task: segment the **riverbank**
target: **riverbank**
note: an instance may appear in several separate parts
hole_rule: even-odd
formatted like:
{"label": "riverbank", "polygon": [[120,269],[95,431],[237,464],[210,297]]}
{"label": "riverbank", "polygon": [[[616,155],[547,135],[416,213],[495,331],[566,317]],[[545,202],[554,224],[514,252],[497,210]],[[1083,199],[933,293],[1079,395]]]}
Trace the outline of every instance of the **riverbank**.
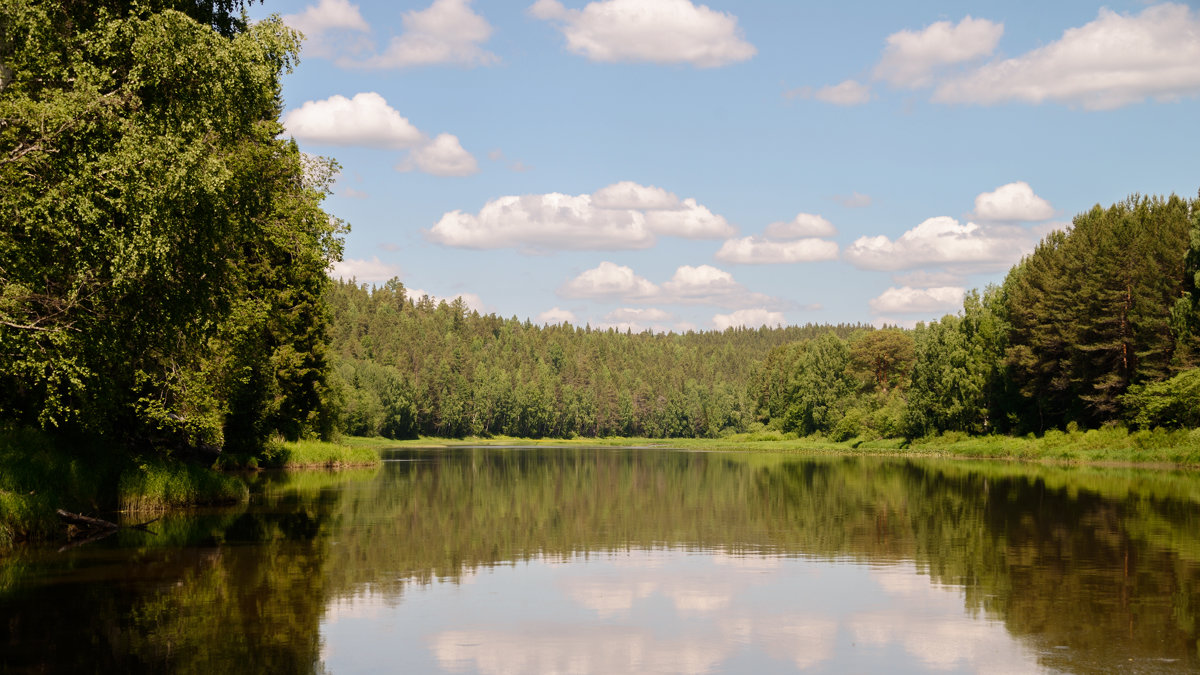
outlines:
{"label": "riverbank", "polygon": [[99,441],[57,439],[30,428],[0,430],[0,553],[21,541],[51,539],[64,530],[56,515],[56,509],[96,516],[117,522],[125,518],[141,519],[145,513],[192,506],[238,503],[247,499],[250,491],[241,472],[261,468],[291,469],[360,467],[380,465],[379,444],[366,439],[350,444],[315,441],[271,442],[262,459],[231,456],[221,458],[215,468],[198,463],[154,456],[130,455],[127,450]]}
{"label": "riverbank", "polygon": [[1057,463],[1156,465],[1182,467],[1200,467],[1200,430],[1148,430],[1132,432],[1118,427],[1094,430],[1051,431],[1041,436],[1014,437],[1001,435],[975,436],[954,432],[909,441],[904,439],[852,439],[840,442],[814,436],[804,437],[772,431],[731,435],[719,438],[695,439],[606,438],[530,439],[503,437],[448,439],[428,437],[382,444],[374,439],[347,439],[351,443],[371,440],[378,447],[414,447],[480,445],[497,446],[514,445],[646,447],[720,451],[750,451],[796,453],[944,457],[1033,461]]}

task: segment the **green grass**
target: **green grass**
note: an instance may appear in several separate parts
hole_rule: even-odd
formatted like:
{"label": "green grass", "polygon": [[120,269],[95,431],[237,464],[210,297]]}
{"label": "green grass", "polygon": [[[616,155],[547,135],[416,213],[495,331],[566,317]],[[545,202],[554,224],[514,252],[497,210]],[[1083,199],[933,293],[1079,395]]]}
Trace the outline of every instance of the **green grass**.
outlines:
{"label": "green grass", "polygon": [[136,463],[121,472],[118,483],[118,500],[120,510],[127,512],[149,512],[194,505],[235,503],[248,499],[248,486],[239,477],[220,473],[205,467],[177,462],[154,459]]}
{"label": "green grass", "polygon": [[[1131,432],[1119,426],[1096,430],[1051,431],[1041,436],[1016,437],[1000,435],[975,436],[954,432],[908,441],[904,439],[853,439],[837,442],[818,436],[804,437],[768,430],[709,439],[591,438],[557,439],[525,439],[506,437],[447,439],[427,437],[405,441],[360,440],[379,448],[522,445],[582,447],[610,446],[675,448],[696,450],[781,452],[820,454],[887,455],[972,458],[1095,464],[1134,464],[1200,467],[1200,430],[1146,430]],[[356,444],[360,439],[348,439]]]}
{"label": "green grass", "polygon": [[126,452],[101,441],[86,442],[57,439],[36,430],[0,428],[0,553],[21,541],[48,539],[63,530],[54,511],[59,508],[116,521],[120,519],[119,511],[150,511],[186,505],[235,502],[245,499],[248,493],[245,483],[237,476],[224,475],[204,467],[161,458],[141,459],[130,458]]}
{"label": "green grass", "polygon": [[286,441],[275,440],[270,443],[265,453],[265,466],[279,468],[327,468],[372,466],[380,464],[380,456],[376,446],[361,442],[350,444],[312,440]]}

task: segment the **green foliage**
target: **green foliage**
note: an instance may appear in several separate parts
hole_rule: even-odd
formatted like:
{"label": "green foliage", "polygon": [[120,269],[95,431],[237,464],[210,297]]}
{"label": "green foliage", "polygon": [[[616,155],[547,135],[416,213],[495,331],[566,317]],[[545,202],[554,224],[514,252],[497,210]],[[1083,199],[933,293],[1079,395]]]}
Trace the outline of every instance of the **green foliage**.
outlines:
{"label": "green foliage", "polygon": [[755,420],[755,391],[776,387],[759,364],[775,348],[832,330],[848,335],[860,326],[821,327],[817,326],[661,335],[648,332],[636,334],[561,325],[543,326],[469,311],[459,302],[434,304],[426,298],[412,298],[397,279],[373,289],[339,281],[330,291],[335,369],[331,384],[346,403],[340,429],[346,434],[409,438],[418,434],[446,437],[506,435],[528,438],[586,436],[714,437],[748,428]]}
{"label": "green foliage", "polygon": [[869,332],[852,342],[850,347],[851,361],[855,369],[866,374],[875,387],[884,392],[894,387],[907,383],[909,371],[912,367],[915,356],[913,337],[908,333],[894,328]]}
{"label": "green foliage", "polygon": [[1158,426],[1173,427],[1200,428],[1200,368],[1193,368],[1164,381],[1134,386],[1122,397],[1122,403],[1128,411],[1129,420],[1134,426],[1145,429]]}
{"label": "green foliage", "polygon": [[118,483],[118,496],[120,510],[128,512],[143,512],[203,504],[224,504],[244,501],[248,496],[248,489],[245,483],[237,477],[219,473],[205,467],[155,458],[148,458],[129,467],[121,473]]}
{"label": "green foliage", "polygon": [[352,445],[313,440],[287,441],[277,440],[269,443],[264,453],[264,464],[269,467],[286,468],[308,468],[321,467],[325,468],[373,466],[380,464],[380,457],[376,449],[360,445]]}
{"label": "green foliage", "polygon": [[1093,426],[1121,416],[1121,395],[1133,384],[1166,379],[1181,366],[1178,356],[1180,335],[1172,329],[1175,301],[1187,291],[1183,273],[1189,249],[1191,213],[1197,206],[1177,197],[1147,199],[1136,195],[1107,209],[1098,206],[1075,218],[1071,232],[1050,234],[1029,258],[1011,272],[1005,283],[1008,314],[1013,325],[1007,359],[1027,406],[1019,413],[1028,428],[1042,429],[1077,420]]}
{"label": "green foliage", "polygon": [[0,45],[0,219],[7,224],[0,232],[0,417],[49,429],[94,434],[159,448],[220,445],[228,432],[233,443],[252,446],[275,430],[293,437],[321,425],[314,415],[324,395],[325,267],[340,255],[339,226],[318,208],[332,168],[309,167],[294,145],[279,139],[279,78],[295,61],[300,39],[277,18],[246,26],[234,13],[243,3],[227,0],[156,2],[51,3],[9,0]]}

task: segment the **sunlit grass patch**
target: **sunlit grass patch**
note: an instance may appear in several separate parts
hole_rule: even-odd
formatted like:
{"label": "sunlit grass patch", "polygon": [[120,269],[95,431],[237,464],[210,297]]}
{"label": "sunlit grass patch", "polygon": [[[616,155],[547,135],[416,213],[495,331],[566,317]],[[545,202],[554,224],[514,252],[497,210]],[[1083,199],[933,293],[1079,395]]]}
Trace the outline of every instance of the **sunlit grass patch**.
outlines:
{"label": "sunlit grass patch", "polygon": [[194,505],[235,503],[248,498],[248,487],[239,477],[220,473],[207,468],[189,464],[154,459],[138,462],[121,472],[118,484],[119,508],[124,511],[154,511],[177,507]]}
{"label": "sunlit grass patch", "polygon": [[272,440],[263,453],[265,466],[288,468],[356,466],[371,466],[382,462],[377,448],[364,443],[355,444],[337,443],[314,440],[289,441]]}

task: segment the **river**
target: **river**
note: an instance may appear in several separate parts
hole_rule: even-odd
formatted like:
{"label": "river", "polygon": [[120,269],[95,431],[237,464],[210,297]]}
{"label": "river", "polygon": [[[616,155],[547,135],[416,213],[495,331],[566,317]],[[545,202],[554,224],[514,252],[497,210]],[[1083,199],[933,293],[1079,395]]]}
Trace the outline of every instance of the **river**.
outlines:
{"label": "river", "polygon": [[0,672],[282,672],[536,673],[1045,672],[1196,672],[1200,665],[1200,476],[1197,472],[870,457],[835,457],[642,449],[535,448],[393,449],[379,469],[259,474],[248,505],[171,514],[142,531],[130,530],[75,548],[30,548],[0,562]]}

